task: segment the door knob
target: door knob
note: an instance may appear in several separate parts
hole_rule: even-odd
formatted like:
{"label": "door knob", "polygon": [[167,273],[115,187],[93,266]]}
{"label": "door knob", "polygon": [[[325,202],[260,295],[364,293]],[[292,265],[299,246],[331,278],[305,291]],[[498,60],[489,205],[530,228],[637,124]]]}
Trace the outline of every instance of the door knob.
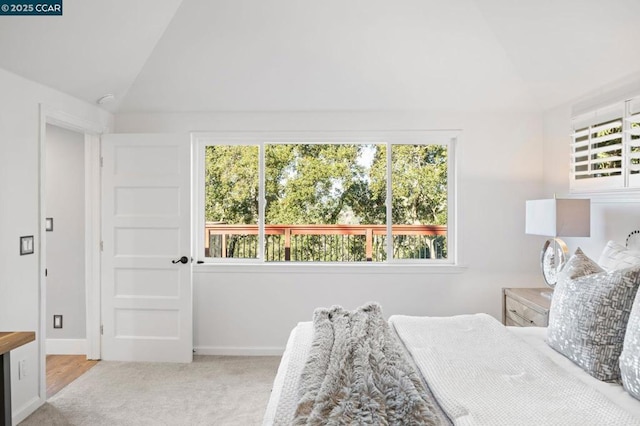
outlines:
{"label": "door knob", "polygon": [[179,263],[186,264],[189,262],[189,258],[186,256],[182,256],[180,259],[172,260],[172,263],[175,264]]}

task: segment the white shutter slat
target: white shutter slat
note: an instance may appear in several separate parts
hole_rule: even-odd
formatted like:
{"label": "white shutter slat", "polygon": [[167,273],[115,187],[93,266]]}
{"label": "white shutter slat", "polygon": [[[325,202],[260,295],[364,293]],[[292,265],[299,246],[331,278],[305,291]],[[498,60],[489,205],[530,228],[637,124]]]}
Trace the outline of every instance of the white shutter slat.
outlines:
{"label": "white shutter slat", "polygon": [[595,148],[590,150],[589,153],[592,155],[596,155],[602,153],[609,152],[613,152],[617,150],[621,150],[622,148],[622,144],[620,143],[621,144],[610,145],[605,147]]}
{"label": "white shutter slat", "polygon": [[[581,171],[573,172],[574,176],[591,176],[595,178],[600,176],[593,176],[596,175],[618,173],[622,171],[622,169],[620,168],[610,168],[606,169],[603,169],[587,171]],[[639,169],[640,171],[640,165],[639,167],[638,165]]]}
{"label": "white shutter slat", "polygon": [[620,132],[621,133],[616,133],[605,135],[600,137],[592,138],[591,140],[591,144],[597,144],[608,141],[622,138],[622,133]]}
{"label": "white shutter slat", "polygon": [[599,125],[595,125],[591,127],[591,134],[596,133],[619,127],[622,127],[622,121],[620,120],[616,120],[616,121],[604,124]]}
{"label": "white shutter slat", "polygon": [[575,149],[582,147],[589,146],[590,143],[589,140],[583,140],[585,141],[576,142],[572,143],[571,146],[574,150]]}
{"label": "white shutter slat", "polygon": [[588,136],[589,132],[589,129],[587,128],[574,132],[571,136],[575,139],[573,140],[583,137]]}
{"label": "white shutter slat", "polygon": [[633,123],[640,123],[640,113],[637,113],[625,118],[626,121]]}
{"label": "white shutter slat", "polygon": [[598,164],[606,162],[610,162],[621,161],[623,157],[619,156],[612,156],[610,157],[609,157],[594,159],[591,160],[591,164]]}

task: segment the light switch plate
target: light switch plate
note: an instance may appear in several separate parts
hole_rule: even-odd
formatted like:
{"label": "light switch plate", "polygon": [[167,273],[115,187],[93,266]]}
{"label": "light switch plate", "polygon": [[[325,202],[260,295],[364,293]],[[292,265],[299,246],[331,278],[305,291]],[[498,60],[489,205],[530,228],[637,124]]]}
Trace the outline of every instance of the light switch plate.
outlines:
{"label": "light switch plate", "polygon": [[63,316],[61,315],[54,315],[53,318],[53,328],[56,329],[62,329],[63,327]]}
{"label": "light switch plate", "polygon": [[20,255],[26,255],[33,254],[34,252],[34,239],[33,235],[29,236],[21,236],[20,239]]}

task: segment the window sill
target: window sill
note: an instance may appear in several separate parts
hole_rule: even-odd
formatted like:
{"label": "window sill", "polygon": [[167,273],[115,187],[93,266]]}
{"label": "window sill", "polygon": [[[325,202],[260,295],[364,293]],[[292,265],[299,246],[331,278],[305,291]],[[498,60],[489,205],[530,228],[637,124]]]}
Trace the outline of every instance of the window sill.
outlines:
{"label": "window sill", "polygon": [[635,203],[640,202],[640,188],[624,188],[625,189],[593,190],[574,190],[569,194],[569,198],[587,197],[591,199],[593,203]]}
{"label": "window sill", "polygon": [[288,273],[311,274],[424,274],[453,274],[462,273],[467,270],[467,266],[450,264],[430,264],[406,263],[384,264],[350,264],[328,263],[251,263],[210,263],[193,265],[194,274],[209,273]]}

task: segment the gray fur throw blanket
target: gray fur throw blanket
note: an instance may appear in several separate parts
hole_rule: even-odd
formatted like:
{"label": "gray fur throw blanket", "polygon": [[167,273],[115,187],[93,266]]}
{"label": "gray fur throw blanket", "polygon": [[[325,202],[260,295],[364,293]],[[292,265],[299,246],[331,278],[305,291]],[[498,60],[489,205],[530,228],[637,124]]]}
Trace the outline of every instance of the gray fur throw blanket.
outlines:
{"label": "gray fur throw blanket", "polygon": [[379,304],[371,303],[352,311],[347,311],[338,306],[316,309],[313,320],[314,334],[311,349],[300,380],[300,398],[294,418],[294,425],[436,425],[440,422],[435,412],[434,404],[414,367],[408,362],[396,336],[383,316]]}

